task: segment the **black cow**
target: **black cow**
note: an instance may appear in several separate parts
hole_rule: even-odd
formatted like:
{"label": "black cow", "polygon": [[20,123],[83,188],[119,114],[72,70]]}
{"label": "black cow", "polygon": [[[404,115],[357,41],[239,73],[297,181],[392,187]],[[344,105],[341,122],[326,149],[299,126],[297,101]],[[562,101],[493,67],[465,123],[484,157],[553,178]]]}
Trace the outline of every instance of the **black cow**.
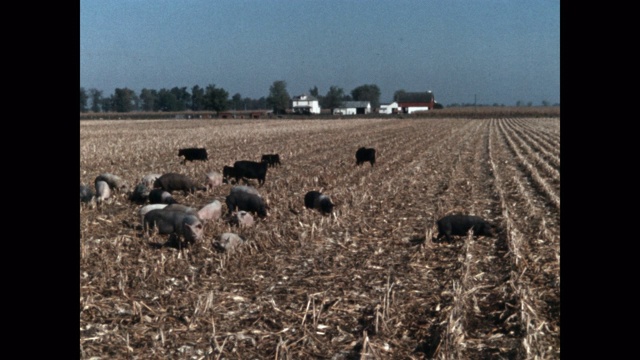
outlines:
{"label": "black cow", "polygon": [[319,210],[324,216],[331,213],[333,209],[334,205],[329,197],[329,196],[323,194],[317,191],[310,191],[306,193],[304,199],[304,203],[306,208]]}
{"label": "black cow", "polygon": [[448,242],[451,242],[451,235],[461,236],[465,236],[471,228],[473,231],[473,236],[494,236],[494,229],[497,227],[477,216],[457,214],[445,216],[437,221],[438,231],[438,235],[436,239],[439,240],[444,236]]}
{"label": "black cow", "polygon": [[236,182],[238,182],[241,178],[245,178],[245,182],[247,182],[246,179],[257,179],[261,187],[264,184],[268,166],[268,164],[264,162],[258,162],[243,160],[234,162],[234,169]]}
{"label": "black cow", "polygon": [[179,149],[178,156],[184,156],[183,165],[187,161],[193,161],[197,160],[206,161],[208,160],[207,150],[204,148],[182,148],[184,149]]}
{"label": "black cow", "polygon": [[275,167],[276,165],[280,166],[281,164],[279,154],[263,154],[261,158],[261,162],[266,162],[269,166],[270,167]]}
{"label": "black cow", "polygon": [[368,161],[371,165],[372,167],[375,163],[375,152],[376,152],[374,148],[370,148],[360,147],[356,152],[356,165],[360,165]]}
{"label": "black cow", "polygon": [[223,183],[229,183],[229,179],[231,178],[235,178],[235,171],[234,167],[228,166],[224,166],[223,169]]}
{"label": "black cow", "polygon": [[174,191],[178,191],[182,190],[186,196],[187,193],[193,193],[197,190],[206,191],[206,187],[196,185],[196,182],[187,176],[182,174],[176,173],[166,173],[161,176],[155,180],[154,184],[154,188],[160,188],[170,193]]}

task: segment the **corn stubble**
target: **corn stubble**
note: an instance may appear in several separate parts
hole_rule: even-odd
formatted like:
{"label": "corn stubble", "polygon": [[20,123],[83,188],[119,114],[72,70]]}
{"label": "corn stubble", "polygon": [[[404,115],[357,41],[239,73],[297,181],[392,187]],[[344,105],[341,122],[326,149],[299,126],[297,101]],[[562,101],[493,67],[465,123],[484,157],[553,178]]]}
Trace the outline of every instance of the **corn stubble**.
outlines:
{"label": "corn stubble", "polygon": [[[269,216],[250,227],[236,227],[221,219],[204,222],[204,240],[191,246],[164,246],[170,236],[139,231],[139,207],[120,193],[98,206],[80,206],[80,358],[125,358],[290,359],[313,358],[348,359],[446,359],[463,358],[556,359],[560,357],[560,211],[559,116],[533,117],[370,119],[302,120],[220,120],[82,121],[80,131],[80,183],[91,184],[96,176],[109,171],[135,185],[145,174],[179,172],[204,183],[205,174],[240,160],[259,161],[262,154],[279,153],[283,166],[268,169],[264,187],[250,180],[269,204]],[[434,241],[437,219],[451,212],[479,215],[501,227],[495,237],[457,236],[452,243]],[[217,199],[223,203],[233,184],[224,184],[205,192],[172,194],[179,203],[199,208]],[[304,207],[303,196],[314,189],[330,196],[336,207],[328,216]],[[241,234],[247,241],[232,252],[220,252],[211,244],[226,232]],[[183,147],[206,147],[210,160],[181,164],[176,152]],[[376,166],[355,166],[355,151],[362,146],[377,148]]]}

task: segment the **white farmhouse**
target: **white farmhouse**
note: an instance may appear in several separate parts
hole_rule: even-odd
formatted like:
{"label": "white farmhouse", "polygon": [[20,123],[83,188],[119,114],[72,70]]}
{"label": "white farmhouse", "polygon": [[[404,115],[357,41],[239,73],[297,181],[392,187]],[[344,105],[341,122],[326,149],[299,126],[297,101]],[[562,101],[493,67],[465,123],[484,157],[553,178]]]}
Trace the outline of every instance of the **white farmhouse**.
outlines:
{"label": "white farmhouse", "polygon": [[371,105],[369,101],[344,101],[340,107],[333,110],[333,115],[350,115],[363,114],[367,114],[371,113]]}
{"label": "white farmhouse", "polygon": [[398,113],[399,109],[398,111],[399,106],[397,102],[393,102],[390,104],[381,104],[379,109],[379,113],[382,114],[391,114]]}
{"label": "white farmhouse", "polygon": [[308,95],[301,95],[299,96],[294,96],[292,99],[292,108],[294,113],[301,114],[320,114],[321,110],[318,99],[312,96]]}

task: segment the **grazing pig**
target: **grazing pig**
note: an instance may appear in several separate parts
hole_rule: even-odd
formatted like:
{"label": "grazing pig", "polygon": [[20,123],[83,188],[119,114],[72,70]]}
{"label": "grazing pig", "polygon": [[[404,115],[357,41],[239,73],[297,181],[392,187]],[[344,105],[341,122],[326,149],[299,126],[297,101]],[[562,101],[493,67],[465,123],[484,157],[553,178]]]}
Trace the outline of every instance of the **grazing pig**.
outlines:
{"label": "grazing pig", "polygon": [[112,191],[119,192],[125,192],[128,188],[128,184],[120,177],[116,175],[109,173],[103,173],[96,177],[93,183],[97,183],[98,181],[102,181],[106,182]]}
{"label": "grazing pig", "polygon": [[214,221],[220,218],[222,214],[222,205],[220,201],[214,199],[214,201],[206,205],[196,212],[198,216],[202,221],[210,220]]}
{"label": "grazing pig", "polygon": [[461,236],[465,236],[471,228],[473,231],[473,235],[478,236],[494,236],[494,230],[495,226],[489,223],[480,217],[476,216],[457,214],[445,216],[437,221],[438,232],[437,241],[444,237],[446,238],[447,242],[451,242],[451,235]]}
{"label": "grazing pig", "polygon": [[214,187],[222,185],[223,181],[223,175],[218,172],[214,171],[212,171],[205,174],[205,185],[208,191],[209,190],[214,188]]}
{"label": "grazing pig", "polygon": [[193,215],[197,215],[197,210],[194,208],[184,205],[176,203],[172,203],[174,204],[168,204],[165,208],[164,206],[164,210],[169,211],[179,211],[188,213]]}
{"label": "grazing pig", "polygon": [[199,187],[192,179],[185,175],[177,173],[166,173],[161,176],[155,180],[154,184],[154,188],[160,188],[170,193],[174,191],[178,191],[182,190],[186,196],[187,193],[193,193],[197,190],[201,190],[206,191],[206,187]]}
{"label": "grazing pig", "polygon": [[227,251],[227,252],[235,250],[236,247],[242,244],[247,240],[243,237],[234,233],[223,233],[217,241],[213,242],[213,247],[220,251]]}
{"label": "grazing pig", "polygon": [[356,165],[360,165],[367,161],[370,162],[371,166],[374,166],[375,162],[375,152],[376,152],[374,148],[370,148],[360,147],[356,152]]}
{"label": "grazing pig", "polygon": [[91,188],[85,185],[81,184],[80,185],[80,201],[84,203],[88,203],[92,201],[94,198],[95,194],[91,189]]}
{"label": "grazing pig", "polygon": [[228,166],[224,166],[223,169],[223,175],[222,173],[223,179],[223,183],[224,183],[228,184],[230,179],[233,178],[235,178],[235,169],[232,167]]}
{"label": "grazing pig", "polygon": [[158,209],[162,209],[168,206],[168,204],[151,204],[143,206],[140,210],[139,213],[141,217],[141,223],[144,224],[144,217],[149,211]]}
{"label": "grazing pig", "polygon": [[334,205],[329,197],[329,196],[323,194],[317,191],[310,191],[306,193],[304,199],[304,203],[306,208],[315,209],[320,211],[324,215],[331,214],[333,209]]}
{"label": "grazing pig", "polygon": [[107,199],[111,196],[111,189],[108,184],[107,182],[99,180],[101,181],[95,181],[96,193],[96,202],[101,203]]}
{"label": "grazing pig", "polygon": [[149,233],[153,228],[157,228],[160,234],[174,234],[184,238],[185,241],[192,244],[202,239],[203,235],[203,225],[196,215],[181,211],[174,211],[163,209],[150,210],[145,216],[143,225],[145,232]]}
{"label": "grazing pig", "polygon": [[137,204],[141,204],[145,203],[148,199],[149,198],[150,190],[147,186],[147,185],[143,183],[139,183],[135,188],[131,194],[129,196],[129,200]]}
{"label": "grazing pig", "polygon": [[148,200],[149,199],[150,204],[176,204],[177,202],[172,196],[170,193],[162,189],[154,189],[149,192]]}
{"label": "grazing pig", "polygon": [[241,160],[234,163],[234,168],[236,183],[243,177],[247,183],[247,179],[257,179],[260,186],[264,184],[268,168],[268,164],[264,162],[257,162],[251,161]]}
{"label": "grazing pig", "polygon": [[279,154],[263,154],[261,158],[261,162],[263,162],[267,163],[270,167],[280,166],[281,164]]}
{"label": "grazing pig", "polygon": [[142,183],[144,183],[149,189],[153,188],[155,180],[159,178],[163,174],[157,174],[153,173],[155,174],[148,174],[142,177],[141,182]]}
{"label": "grazing pig", "polygon": [[245,211],[238,211],[236,215],[238,225],[246,227],[250,227],[254,225],[254,220],[253,216],[249,213]]}
{"label": "grazing pig", "polygon": [[267,206],[263,198],[258,193],[256,189],[248,186],[236,186],[231,189],[230,193],[226,198],[226,204],[228,209],[228,213],[230,214],[237,209],[256,213],[259,217],[263,218],[267,216]]}
{"label": "grazing pig", "polygon": [[204,148],[182,148],[184,149],[179,149],[178,156],[184,156],[183,165],[188,161],[193,161],[197,160],[206,161],[208,160],[207,150]]}

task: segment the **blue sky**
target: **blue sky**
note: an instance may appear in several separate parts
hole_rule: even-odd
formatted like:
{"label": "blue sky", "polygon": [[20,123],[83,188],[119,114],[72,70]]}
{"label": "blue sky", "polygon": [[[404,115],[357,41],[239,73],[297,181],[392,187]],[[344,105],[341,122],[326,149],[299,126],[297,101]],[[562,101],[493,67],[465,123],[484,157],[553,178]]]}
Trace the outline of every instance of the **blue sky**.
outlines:
{"label": "blue sky", "polygon": [[139,93],[142,88],[154,89],[201,86],[212,84],[229,92],[256,99],[269,94],[269,88],[276,80],[285,80],[290,96],[306,93],[316,85],[321,95],[325,95],[331,86],[338,86],[348,93],[359,85],[376,84],[381,90],[381,103],[390,102],[395,91],[433,91],[436,101],[446,105],[454,103],[477,103],[514,105],[518,100],[538,105],[543,101],[560,103],[560,0],[421,0],[341,0],[310,1],[306,0],[172,0],[80,0],[80,86],[86,89],[96,88],[108,97],[117,88],[129,88]]}

